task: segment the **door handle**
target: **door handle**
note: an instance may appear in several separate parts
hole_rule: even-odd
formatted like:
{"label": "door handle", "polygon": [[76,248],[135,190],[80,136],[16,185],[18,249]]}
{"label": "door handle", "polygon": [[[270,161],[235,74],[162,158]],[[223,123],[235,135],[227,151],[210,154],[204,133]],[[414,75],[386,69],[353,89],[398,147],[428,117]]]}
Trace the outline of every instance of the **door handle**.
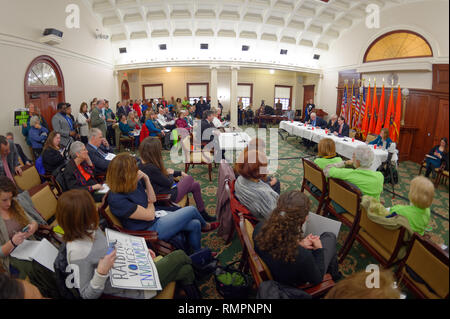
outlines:
{"label": "door handle", "polygon": [[428,132],[428,136],[431,136],[430,132],[429,134]]}

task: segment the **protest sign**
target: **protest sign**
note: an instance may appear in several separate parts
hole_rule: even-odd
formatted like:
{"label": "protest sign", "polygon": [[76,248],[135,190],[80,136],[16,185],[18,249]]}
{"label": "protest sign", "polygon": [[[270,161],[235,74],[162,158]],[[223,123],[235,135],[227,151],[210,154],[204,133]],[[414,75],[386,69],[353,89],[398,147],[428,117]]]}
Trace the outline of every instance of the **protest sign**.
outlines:
{"label": "protest sign", "polygon": [[26,123],[29,117],[29,111],[28,109],[20,108],[14,110],[14,126],[21,126]]}
{"label": "protest sign", "polygon": [[116,259],[113,267],[110,272],[110,281],[112,287],[125,289],[148,290],[162,290],[156,267],[149,253],[145,240],[141,237],[136,237],[121,233],[106,228],[106,235],[108,244],[117,240],[116,246]]}

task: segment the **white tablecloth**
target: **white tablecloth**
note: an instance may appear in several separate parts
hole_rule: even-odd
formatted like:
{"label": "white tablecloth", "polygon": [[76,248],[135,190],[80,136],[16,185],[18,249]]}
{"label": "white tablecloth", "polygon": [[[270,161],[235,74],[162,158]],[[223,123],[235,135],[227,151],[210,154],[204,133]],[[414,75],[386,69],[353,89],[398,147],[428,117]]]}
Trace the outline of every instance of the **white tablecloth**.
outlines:
{"label": "white tablecloth", "polygon": [[[314,128],[308,125],[308,126],[299,122],[294,122],[282,121],[280,124],[280,128],[288,132],[289,134],[301,137],[312,141],[318,144],[320,140],[324,138],[330,138],[335,141],[336,149],[336,153],[347,158],[351,159],[355,150],[358,145],[365,145],[365,143],[356,139],[352,143],[352,139],[348,137],[342,138],[343,137],[338,137],[330,133],[327,135],[323,129],[318,128]],[[375,155],[373,164],[370,169],[375,170],[388,158],[388,151],[379,148],[373,149],[373,146],[370,146],[373,150]]]}
{"label": "white tablecloth", "polygon": [[247,146],[249,141],[250,141],[250,138],[248,134],[244,132],[231,132],[229,133],[221,133],[219,136],[219,146],[221,150],[226,150],[224,151],[233,150],[231,151],[238,150],[242,150]]}

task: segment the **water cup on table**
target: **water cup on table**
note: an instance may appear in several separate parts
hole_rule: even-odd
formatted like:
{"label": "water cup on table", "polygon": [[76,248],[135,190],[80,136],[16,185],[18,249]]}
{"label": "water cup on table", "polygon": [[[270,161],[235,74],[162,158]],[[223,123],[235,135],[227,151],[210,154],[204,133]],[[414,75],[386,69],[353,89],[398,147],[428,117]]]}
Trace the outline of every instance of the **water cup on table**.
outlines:
{"label": "water cup on table", "polygon": [[328,134],[328,130],[326,128],[325,130],[325,134]]}
{"label": "water cup on table", "polygon": [[375,150],[376,148],[377,150],[377,145],[376,144],[373,145]]}
{"label": "water cup on table", "polygon": [[352,142],[355,142],[355,138],[352,138]]}

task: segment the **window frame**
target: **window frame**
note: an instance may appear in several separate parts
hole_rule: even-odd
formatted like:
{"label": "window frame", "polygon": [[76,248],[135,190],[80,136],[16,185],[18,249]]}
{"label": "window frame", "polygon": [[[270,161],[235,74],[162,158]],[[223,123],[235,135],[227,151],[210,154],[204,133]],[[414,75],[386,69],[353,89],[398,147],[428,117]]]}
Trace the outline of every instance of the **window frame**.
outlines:
{"label": "window frame", "polygon": [[250,86],[250,96],[248,97],[242,97],[238,96],[237,98],[237,102],[239,102],[239,100],[241,97],[243,101],[243,105],[245,109],[246,108],[253,104],[253,83],[238,83],[238,86]]}
{"label": "window frame", "polygon": [[[273,108],[276,109],[276,105],[278,102],[278,100],[281,100],[282,105],[283,103],[282,111],[284,111],[288,110],[289,107],[292,107],[292,102],[293,86],[281,85],[275,85],[274,90],[274,103]],[[276,96],[276,88],[279,88],[277,87],[284,88],[289,88],[290,90],[290,96],[289,100],[286,98],[280,98]],[[286,100],[288,100],[288,103],[286,107],[285,108]]]}

